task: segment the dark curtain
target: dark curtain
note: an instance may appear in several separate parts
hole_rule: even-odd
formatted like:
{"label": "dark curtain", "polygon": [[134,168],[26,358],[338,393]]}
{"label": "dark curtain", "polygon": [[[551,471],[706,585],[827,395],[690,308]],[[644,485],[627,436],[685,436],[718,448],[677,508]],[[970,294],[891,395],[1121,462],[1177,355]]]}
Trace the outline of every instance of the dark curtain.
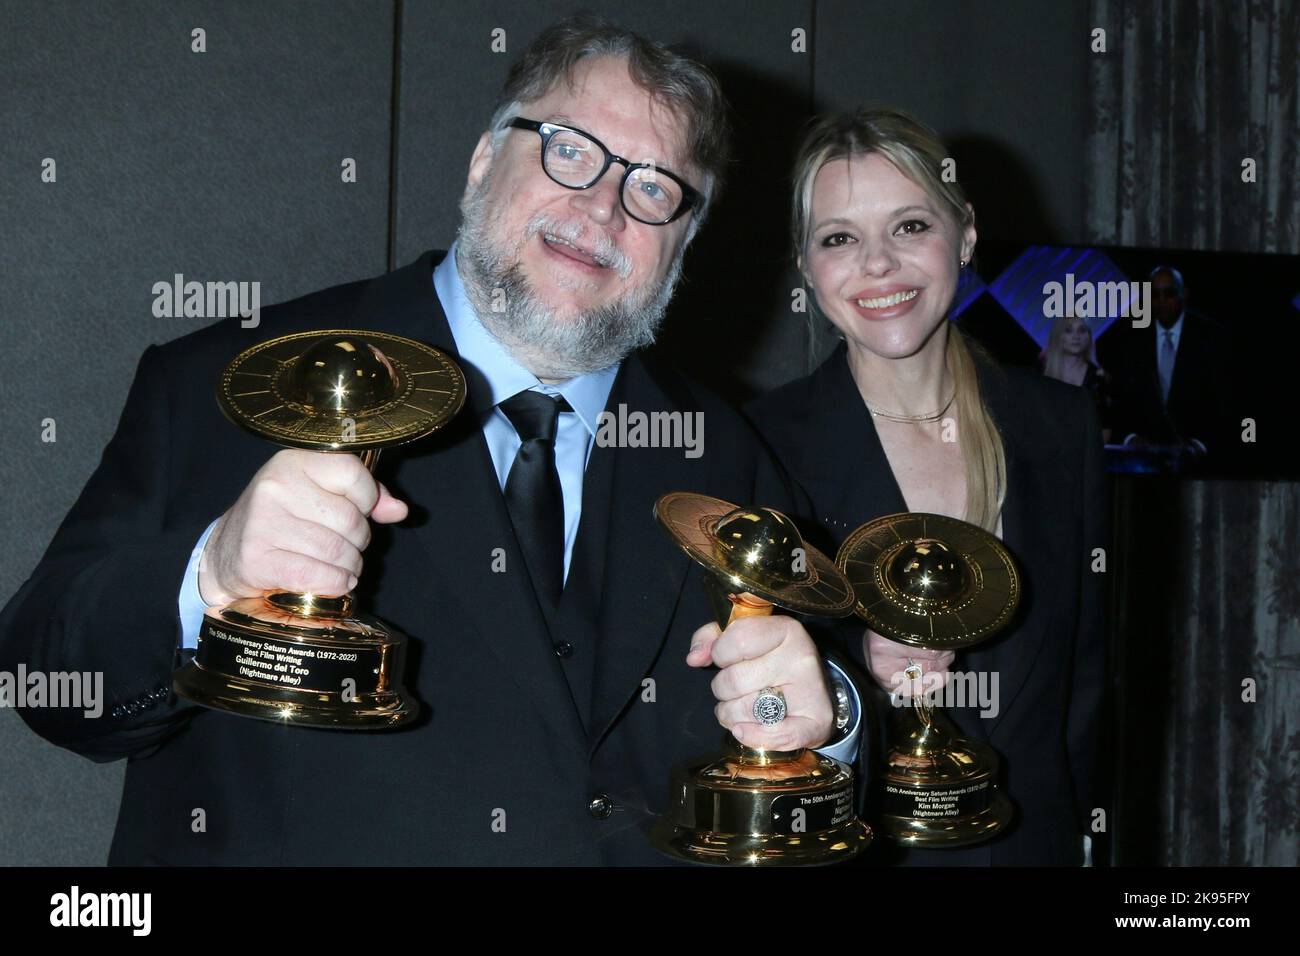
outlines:
{"label": "dark curtain", "polygon": [[[1300,485],[1290,482],[1120,480],[1117,490],[1113,735],[1115,778],[1112,827],[1114,863],[1177,865],[1296,865],[1300,860],[1300,574]],[[1106,50],[1090,59],[1087,229],[1092,243],[1171,248],[1296,253],[1300,248],[1300,6],[1290,0],[1143,2],[1139,0],[1092,0],[1090,25],[1106,30]],[[1242,181],[1244,159],[1254,159],[1254,182]]]}
{"label": "dark curtain", "polygon": [[[1300,70],[1300,5],[1291,0],[1253,0],[1224,3],[1219,0],[1092,0],[1090,25],[1105,30],[1106,51],[1091,56],[1086,228],[1090,242],[1137,246],[1295,253],[1300,247],[1300,98],[1297,93]],[[1254,160],[1254,182],[1243,182],[1243,160]]]}
{"label": "dark curtain", "polygon": [[1113,825],[1114,861],[1119,864],[1202,865],[1296,865],[1300,834],[1300,616],[1300,495],[1286,483],[1186,481],[1159,479],[1122,480],[1117,489],[1115,644],[1116,706],[1112,765],[1116,768]]}

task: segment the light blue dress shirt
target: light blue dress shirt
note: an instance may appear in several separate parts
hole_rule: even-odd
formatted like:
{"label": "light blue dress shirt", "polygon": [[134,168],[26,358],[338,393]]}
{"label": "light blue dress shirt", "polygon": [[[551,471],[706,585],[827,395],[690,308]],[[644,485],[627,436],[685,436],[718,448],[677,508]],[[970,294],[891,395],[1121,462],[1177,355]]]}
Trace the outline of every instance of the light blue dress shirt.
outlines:
{"label": "light blue dress shirt", "polygon": [[[604,411],[619,368],[618,364],[553,385],[544,383],[515,360],[478,320],[468,299],[455,262],[455,243],[433,273],[433,285],[447,318],[459,361],[479,371],[490,390],[491,409],[482,426],[500,488],[504,488],[521,440],[498,404],[529,388],[550,395],[562,395],[574,411],[559,415],[555,457],[564,500],[564,573],[566,581],[580,520],[585,469],[595,442],[600,414]],[[198,588],[198,562],[216,521],[207,527],[193,550],[178,600],[183,647],[195,649],[205,607]],[[828,662],[849,689],[851,712],[847,736],[820,751],[850,763],[856,753],[860,729],[861,704],[855,686],[833,662]]]}
{"label": "light blue dress shirt", "polygon": [[[560,478],[564,504],[564,575],[566,582],[580,518],[585,470],[599,426],[599,417],[605,409],[619,366],[615,365],[553,385],[544,384],[532,373],[519,364],[479,321],[468,300],[455,262],[455,243],[434,271],[434,287],[446,314],[460,361],[478,370],[489,387],[492,408],[482,427],[500,486],[503,490],[521,442],[514,428],[498,405],[522,391],[533,390],[549,395],[562,395],[574,411],[559,415],[555,449],[556,465]],[[487,404],[480,396],[480,408]]]}

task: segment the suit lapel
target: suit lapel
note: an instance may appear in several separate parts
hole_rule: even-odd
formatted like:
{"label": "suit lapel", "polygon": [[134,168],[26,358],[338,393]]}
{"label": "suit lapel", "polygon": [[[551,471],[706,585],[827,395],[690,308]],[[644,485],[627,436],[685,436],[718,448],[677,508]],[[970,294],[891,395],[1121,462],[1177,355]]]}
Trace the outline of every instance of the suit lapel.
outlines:
{"label": "suit lapel", "polygon": [[[661,652],[685,654],[687,648],[663,648],[691,561],[675,546],[653,517],[654,501],[670,490],[706,491],[707,457],[687,459],[682,448],[606,448],[597,443],[588,469],[589,475],[609,468],[610,486],[605,500],[584,500],[584,524],[590,512],[599,509],[600,517],[593,515],[593,526],[606,521],[604,534],[593,533],[585,544],[594,548],[601,536],[604,540],[605,577],[599,616],[600,625],[593,690],[591,750],[595,749],[626,706],[641,690],[641,682]],[[611,394],[608,409],[615,412],[624,403],[629,411],[695,411],[683,394],[670,395],[639,353],[625,361]]]}
{"label": "suit lapel", "polygon": [[398,494],[411,504],[412,515],[407,520],[429,559],[427,585],[450,601],[468,604],[466,617],[475,622],[477,634],[427,635],[437,641],[481,640],[491,648],[503,674],[514,681],[522,695],[534,697],[541,717],[555,728],[558,739],[580,743],[585,735],[511,526],[482,430],[486,389],[477,370],[460,361],[449,326],[432,284],[433,253],[426,253],[417,262],[372,282],[358,311],[367,324],[435,345],[456,359],[466,373],[468,388],[466,407],[448,426],[431,437],[381,456],[380,466]]}
{"label": "suit lapel", "polygon": [[1023,585],[1022,604],[1013,626],[976,651],[987,655],[991,668],[1000,673],[999,715],[990,719],[989,734],[995,730],[1024,686],[1040,654],[1048,633],[1065,633],[1064,629],[1055,627],[1051,619],[1059,603],[1053,595],[1035,592],[1033,580],[1052,577],[1043,573],[1045,569],[1062,566],[1066,559],[1058,536],[1054,535],[1044,516],[1060,513],[1054,502],[1071,499],[1071,485],[1078,479],[1060,468],[1061,447],[1056,424],[1042,420],[1041,405],[1010,394],[1006,373],[980,362],[979,369],[982,393],[1002,436],[1007,458],[1007,492],[1004,504],[1002,538],[1017,563]]}
{"label": "suit lapel", "polygon": [[807,491],[814,501],[826,503],[826,514],[813,516],[827,526],[833,538],[829,553],[833,557],[838,546],[856,527],[874,518],[907,510],[903,494],[893,474],[873,423],[849,370],[846,345],[842,344],[816,374],[808,420],[820,421],[806,450],[805,467],[795,472],[807,476]]}

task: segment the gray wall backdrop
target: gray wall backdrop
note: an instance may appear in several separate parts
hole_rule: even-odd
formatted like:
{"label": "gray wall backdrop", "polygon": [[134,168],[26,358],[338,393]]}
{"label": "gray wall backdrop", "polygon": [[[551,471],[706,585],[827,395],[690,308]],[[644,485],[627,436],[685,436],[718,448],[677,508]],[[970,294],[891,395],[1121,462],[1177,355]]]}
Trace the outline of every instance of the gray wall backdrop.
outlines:
{"label": "gray wall backdrop", "polygon": [[[3,459],[0,601],[7,601],[31,572],[113,432],[137,359],[146,345],[176,338],[209,320],[153,317],[151,286],[181,272],[188,280],[260,280],[263,306],[319,288],[376,274],[451,241],[468,158],[511,59],[543,25],[578,8],[572,3],[357,0],[102,3],[0,0],[0,339],[8,440]],[[581,6],[696,52],[715,65],[736,108],[739,152],[730,192],[689,253],[686,281],[665,337],[683,359],[738,395],[806,372],[817,351],[787,307],[795,282],[785,243],[789,162],[802,125],[815,109],[879,102],[913,110],[947,137],[988,238],[1084,241],[1083,170],[1088,18],[1085,2],[913,0],[905,4],[841,0],[657,0],[652,11],[635,12],[625,3],[589,2]],[[26,730],[14,711],[0,709],[0,864],[102,864],[112,835],[124,764],[97,765],[47,744]],[[747,343],[731,367],[718,369],[711,343]],[[207,52],[191,53],[191,30],[206,30]],[[340,181],[345,157],[357,162],[357,183]],[[40,181],[45,158],[57,162],[57,183]],[[56,420],[57,442],[40,440],[45,418]],[[790,49],[796,28],[808,32],[806,52]],[[496,28],[505,30],[506,53],[490,48]]]}

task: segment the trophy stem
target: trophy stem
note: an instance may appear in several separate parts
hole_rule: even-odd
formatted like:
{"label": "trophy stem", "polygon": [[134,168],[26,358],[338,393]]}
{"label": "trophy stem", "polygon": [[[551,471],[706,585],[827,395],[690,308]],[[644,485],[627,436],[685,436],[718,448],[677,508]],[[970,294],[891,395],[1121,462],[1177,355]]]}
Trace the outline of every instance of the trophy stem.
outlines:
{"label": "trophy stem", "polygon": [[[728,742],[731,748],[738,754],[740,763],[748,765],[765,766],[799,760],[804,752],[804,748],[792,751],[778,751],[747,747],[729,733]],[[735,621],[747,617],[771,616],[775,608],[772,603],[748,592],[726,594],[726,598],[730,605],[730,610],[723,629]]]}
{"label": "trophy stem", "polygon": [[927,730],[931,728],[933,724],[933,707],[925,698],[924,693],[918,693],[912,697],[912,705],[916,711],[916,715],[920,721]]}
{"label": "trophy stem", "polygon": [[[334,596],[325,596],[307,593],[276,590],[265,593],[265,600],[276,608],[304,618],[343,619],[352,615],[355,603],[350,593]],[[382,448],[368,448],[356,453],[364,467],[373,475]]]}
{"label": "trophy stem", "polygon": [[350,593],[337,596],[328,596],[286,591],[269,591],[264,596],[264,600],[275,608],[304,618],[343,619],[351,616],[354,606],[354,600]]}

